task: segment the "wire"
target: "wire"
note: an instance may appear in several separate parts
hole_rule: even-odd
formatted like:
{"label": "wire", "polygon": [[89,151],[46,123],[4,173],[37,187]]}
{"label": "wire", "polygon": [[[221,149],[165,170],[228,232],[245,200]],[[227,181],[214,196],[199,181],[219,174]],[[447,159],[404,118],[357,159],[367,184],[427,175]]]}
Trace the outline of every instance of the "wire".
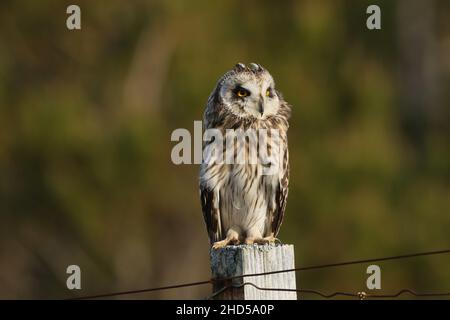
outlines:
{"label": "wire", "polygon": [[450,253],[450,249],[444,249],[446,250],[431,251],[411,254],[407,254],[387,257],[369,259],[348,261],[344,262],[335,263],[303,267],[281,270],[266,272],[235,276],[231,277],[214,279],[217,281],[221,281],[232,280],[240,278],[255,276],[260,276],[274,274],[290,272],[303,271],[320,269],[333,267],[344,266],[366,263],[375,262],[394,260],[410,258],[424,256],[443,254]]}
{"label": "wire", "polygon": [[117,292],[102,294],[86,296],[79,297],[68,299],[69,300],[83,300],[109,297],[116,296],[141,293],[166,290],[179,288],[188,287],[207,284],[212,283],[212,280],[204,280],[206,281],[201,281],[189,283],[174,285],[145,289],[134,290]]}
{"label": "wire", "polygon": [[222,288],[206,298],[204,300],[211,300],[219,295],[224,292],[232,288],[238,289],[248,285],[248,286],[252,286],[259,290],[268,291],[292,292],[317,294],[325,298],[330,298],[334,297],[338,295],[354,297],[357,297],[357,294],[341,292],[336,292],[328,295],[315,290],[299,289],[293,289],[271,288],[266,288],[260,287],[250,282],[245,282],[245,283],[227,286]]}
{"label": "wire", "polygon": [[220,294],[226,291],[232,287],[233,286],[226,286],[224,287],[219,290],[215,292],[211,295],[205,298],[204,300],[211,300]]}
{"label": "wire", "polygon": [[330,294],[326,294],[316,290],[298,289],[269,288],[260,287],[250,282],[244,282],[246,283],[231,285],[227,286],[217,291],[210,296],[205,299],[209,300],[216,297],[222,293],[232,288],[241,288],[245,286],[251,286],[259,290],[266,291],[293,292],[311,294],[315,294],[327,299],[333,298],[337,296],[357,297],[361,300],[368,298],[380,298],[384,299],[391,298],[395,298],[407,293],[414,296],[419,297],[450,297],[450,292],[446,293],[418,293],[410,289],[403,289],[396,293],[392,294],[376,294],[361,292],[356,293],[342,292],[335,292]]}
{"label": "wire", "polygon": [[[372,259],[356,260],[334,263],[319,265],[315,265],[290,269],[258,273],[234,276],[223,278],[218,278],[195,282],[158,287],[135,290],[125,291],[93,295],[72,298],[68,300],[75,300],[90,299],[103,298],[124,295],[141,293],[158,291],[174,289],[209,284],[216,282],[233,280],[248,277],[259,276],[291,272],[313,270],[334,267],[366,263],[412,258],[415,257],[426,256],[450,253],[450,249],[441,250],[424,252],[377,258]],[[340,292],[336,292],[330,296],[324,295],[322,296],[326,298],[332,297],[339,295],[354,296],[354,294]],[[306,293],[319,293],[312,290],[302,290]],[[405,289],[399,292],[402,294],[404,290],[410,293],[414,291]],[[217,293],[218,294],[228,289],[226,286],[221,292]],[[273,289],[267,288],[264,290],[275,290]],[[299,288],[299,292],[303,292]],[[246,283],[250,284],[252,283],[246,282]]]}
{"label": "wire", "polygon": [[446,296],[450,297],[450,292],[438,293],[418,293],[410,289],[403,289],[398,292],[399,293],[391,294],[367,294],[369,298],[395,298],[406,293],[418,297],[446,297]]}

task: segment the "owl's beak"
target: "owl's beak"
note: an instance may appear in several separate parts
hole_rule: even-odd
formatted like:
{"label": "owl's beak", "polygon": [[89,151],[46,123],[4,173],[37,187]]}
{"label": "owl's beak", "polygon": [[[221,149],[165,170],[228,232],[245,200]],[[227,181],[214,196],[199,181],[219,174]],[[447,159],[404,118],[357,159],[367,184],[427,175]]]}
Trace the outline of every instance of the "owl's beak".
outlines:
{"label": "owl's beak", "polygon": [[261,115],[263,115],[264,111],[264,100],[261,96],[258,103],[258,110]]}

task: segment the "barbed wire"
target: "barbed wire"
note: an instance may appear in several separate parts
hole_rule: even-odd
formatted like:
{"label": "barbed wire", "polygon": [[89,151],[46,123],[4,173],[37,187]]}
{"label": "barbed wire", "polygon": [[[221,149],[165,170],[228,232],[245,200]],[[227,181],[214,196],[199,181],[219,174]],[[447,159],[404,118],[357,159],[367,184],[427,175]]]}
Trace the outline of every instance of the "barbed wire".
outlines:
{"label": "barbed wire", "polygon": [[230,285],[222,288],[206,298],[204,299],[209,300],[213,299],[228,290],[232,288],[237,289],[241,288],[245,286],[251,286],[259,290],[264,291],[292,292],[300,293],[313,294],[318,295],[324,298],[328,299],[333,298],[337,296],[341,296],[352,297],[357,298],[361,300],[370,299],[381,299],[396,298],[404,294],[408,294],[412,295],[416,297],[450,297],[450,292],[430,293],[419,293],[413,290],[409,289],[403,289],[395,293],[391,294],[378,294],[362,292],[353,293],[347,292],[341,292],[339,291],[328,294],[323,293],[315,290],[301,289],[268,288],[258,286],[253,283],[249,282],[244,282],[246,283]]}
{"label": "barbed wire", "polygon": [[269,275],[274,274],[291,272],[302,271],[314,270],[333,267],[337,267],[344,266],[374,262],[378,262],[411,258],[415,257],[426,256],[450,253],[450,249],[446,249],[444,250],[440,250],[408,254],[399,255],[379,258],[375,258],[342,262],[302,267],[273,271],[256,273],[252,274],[240,275],[224,278],[216,278],[215,281],[222,281],[231,280],[248,277]]}
{"label": "barbed wire", "polygon": [[[151,292],[174,289],[210,284],[221,281],[229,281],[242,278],[250,277],[254,277],[275,274],[291,272],[314,270],[335,267],[375,262],[404,259],[417,257],[444,254],[450,253],[450,249],[446,249],[442,250],[439,250],[408,254],[368,259],[347,261],[327,264],[317,265],[265,272],[241,275],[221,278],[215,278],[207,280],[180,284],[134,290],[116,292],[101,294],[84,296],[68,299],[71,300],[78,300],[102,298],[125,295]],[[297,292],[310,293],[314,293],[322,296],[326,298],[331,298],[338,295],[341,295],[354,297],[354,293],[336,292],[330,295],[323,294],[317,291],[312,290],[290,289],[288,290],[296,290]],[[396,296],[408,292],[414,295],[414,291],[408,289],[404,289],[398,292]],[[225,287],[212,295],[219,294],[230,288]],[[287,290],[289,289],[264,288],[262,290]],[[245,282],[246,284],[256,286],[249,282]],[[439,293],[436,295],[448,295]],[[384,298],[389,298],[389,296],[384,296]],[[372,294],[371,297],[376,298]],[[242,286],[245,285],[243,282]]]}

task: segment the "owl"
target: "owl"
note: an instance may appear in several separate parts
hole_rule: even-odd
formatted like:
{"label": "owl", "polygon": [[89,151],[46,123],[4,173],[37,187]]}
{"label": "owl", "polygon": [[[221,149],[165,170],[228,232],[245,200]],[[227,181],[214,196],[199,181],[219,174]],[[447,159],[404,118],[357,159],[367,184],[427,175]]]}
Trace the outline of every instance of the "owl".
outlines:
{"label": "owl", "polygon": [[[199,185],[202,210],[212,248],[217,249],[228,245],[247,244],[262,244],[275,242],[284,216],[288,192],[289,170],[287,139],[288,122],[291,112],[291,107],[283,98],[280,92],[275,89],[275,83],[270,73],[259,64],[252,63],[247,66],[239,62],[234,68],[224,74],[218,81],[208,100],[203,119],[203,127],[205,131],[213,129],[225,136],[230,129],[245,132],[251,130],[268,132],[267,150],[272,159],[281,159],[270,173],[263,173],[274,164],[261,161],[232,163],[221,161],[207,161],[203,160],[200,166]],[[236,151],[236,144],[224,143],[223,152]],[[254,140],[247,137],[244,140],[243,150],[248,152],[251,143],[255,144]],[[203,156],[208,158],[210,141],[203,141]],[[277,132],[278,139],[271,139],[271,132]],[[261,146],[260,140],[256,145]]]}

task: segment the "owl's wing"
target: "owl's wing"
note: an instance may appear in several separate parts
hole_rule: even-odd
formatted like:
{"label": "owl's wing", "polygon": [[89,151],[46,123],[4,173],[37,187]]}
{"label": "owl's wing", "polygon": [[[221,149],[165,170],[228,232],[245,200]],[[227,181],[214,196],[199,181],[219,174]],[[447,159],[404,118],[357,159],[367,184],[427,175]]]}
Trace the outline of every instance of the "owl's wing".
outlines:
{"label": "owl's wing", "polygon": [[272,229],[275,237],[278,235],[284,216],[287,200],[288,193],[289,171],[289,164],[286,156],[286,165],[281,178],[279,181],[276,193],[276,207],[273,213],[272,224]]}
{"label": "owl's wing", "polygon": [[209,190],[209,188],[205,186],[200,185],[200,195],[201,203],[203,214],[211,244],[220,240],[221,240],[221,225],[219,205],[219,196],[218,191]]}

